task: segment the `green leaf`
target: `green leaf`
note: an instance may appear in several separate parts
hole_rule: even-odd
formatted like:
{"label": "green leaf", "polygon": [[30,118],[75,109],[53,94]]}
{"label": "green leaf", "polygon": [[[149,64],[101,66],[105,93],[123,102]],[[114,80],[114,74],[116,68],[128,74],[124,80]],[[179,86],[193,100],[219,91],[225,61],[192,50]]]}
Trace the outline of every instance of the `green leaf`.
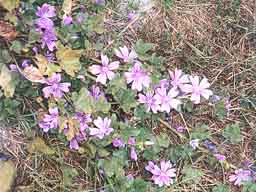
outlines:
{"label": "green leaf", "polygon": [[8,50],[3,49],[1,50],[0,51],[0,69],[2,64],[3,66],[4,62],[6,64],[11,62],[12,58],[8,51]]}
{"label": "green leaf", "polygon": [[127,89],[127,86],[124,77],[119,76],[121,75],[116,75],[116,76],[112,81],[111,80],[107,89],[107,92],[113,95],[115,100],[119,103],[122,109],[126,112],[130,112],[130,110],[138,105],[138,104],[135,98],[135,93]]}
{"label": "green leaf", "polygon": [[223,136],[231,142],[231,143],[236,144],[240,142],[242,140],[241,131],[238,123],[234,124],[231,124],[226,126],[223,132]]}
{"label": "green leaf", "polygon": [[117,95],[120,89],[126,89],[127,87],[126,82],[123,76],[120,76],[120,74],[117,74],[114,79],[110,81],[107,88],[107,92],[113,95]]}
{"label": "green leaf", "polygon": [[98,164],[101,168],[103,168],[105,172],[108,177],[111,177],[115,175],[116,177],[120,176],[124,176],[125,171],[124,173],[123,165],[118,158],[113,158],[110,160],[105,160],[101,159]]}
{"label": "green leaf", "polygon": [[111,107],[111,104],[107,102],[104,96],[101,96],[98,98],[99,99],[95,101],[95,99],[94,99],[95,105],[95,109],[96,111],[100,111],[104,113],[108,113]]}
{"label": "green leaf", "polygon": [[152,150],[152,148],[147,148],[149,149],[145,149],[143,152],[143,158],[147,159],[145,160],[149,160],[156,159],[154,160],[158,159],[158,155],[159,151]]}
{"label": "green leaf", "polygon": [[218,102],[215,106],[215,114],[217,118],[221,120],[225,118],[227,114],[227,111],[225,105],[225,101],[221,100],[223,101]]}
{"label": "green leaf", "polygon": [[255,192],[256,190],[256,183],[251,181],[246,181],[248,182],[243,182],[243,191],[241,192]]}
{"label": "green leaf", "polygon": [[16,173],[16,169],[14,164],[10,161],[0,161],[0,180],[1,192],[7,192],[11,191],[11,188],[15,178]]}
{"label": "green leaf", "polygon": [[7,97],[12,97],[14,95],[15,89],[17,82],[14,74],[4,65],[3,65],[1,70],[0,77],[0,86],[4,91],[4,95]]}
{"label": "green leaf", "polygon": [[81,68],[80,58],[81,56],[82,50],[72,50],[71,48],[67,47],[66,47],[59,45],[59,48],[56,54],[57,58],[62,69],[69,75],[73,77],[75,77],[75,73],[79,71]]}
{"label": "green leaf", "polygon": [[100,15],[98,15],[87,19],[88,30],[89,28],[90,30],[99,34],[100,34],[104,33],[105,29],[104,28],[104,17]]}
{"label": "green leaf", "polygon": [[100,155],[98,156],[103,158],[109,156],[110,154],[111,153],[107,150],[103,148],[99,148],[97,151],[97,154]]}
{"label": "green leaf", "polygon": [[55,150],[52,149],[47,145],[46,144],[40,137],[36,137],[29,145],[28,147],[28,151],[31,153],[35,153],[35,152],[47,155],[54,155],[56,153]]}
{"label": "green leaf", "polygon": [[144,192],[149,191],[150,185],[150,183],[142,179],[139,178],[134,180],[132,186],[126,191],[133,192]]}
{"label": "green leaf", "polygon": [[182,181],[185,183],[199,183],[201,179],[201,178],[204,174],[201,170],[193,168],[189,166],[185,167],[184,167],[182,171],[182,174],[186,175],[182,178]]}
{"label": "green leaf", "polygon": [[191,131],[191,139],[198,139],[202,140],[209,139],[211,136],[211,134],[209,130],[208,131],[208,126],[204,124],[203,124],[199,126],[194,129],[192,133]]}
{"label": "green leaf", "polygon": [[135,96],[134,92],[131,91],[127,89],[128,90],[123,90],[119,92],[120,94],[114,98],[118,98],[117,99],[120,104],[122,109],[126,112],[130,112],[131,109],[136,107],[138,104],[136,100],[135,101]]}
{"label": "green leaf", "polygon": [[14,41],[13,41],[11,46],[10,49],[16,53],[20,54],[23,47],[22,43],[20,41],[16,40]]}
{"label": "green leaf", "polygon": [[154,46],[155,45],[151,43],[147,43],[143,42],[144,41],[140,39],[140,40],[137,41],[135,47],[136,52],[139,56],[140,59],[144,60],[148,58],[147,52],[151,50]]}
{"label": "green leaf", "polygon": [[89,157],[94,158],[96,154],[97,149],[97,145],[96,147],[93,143],[87,143],[89,142],[85,143],[82,147],[79,147],[83,149],[83,153],[85,153],[89,155]]}
{"label": "green leaf", "polygon": [[72,185],[73,178],[79,175],[78,171],[74,168],[69,166],[64,166],[60,169],[62,169],[63,177],[63,182],[64,186],[66,186],[67,187]]}
{"label": "green leaf", "polygon": [[73,100],[76,111],[80,111],[86,113],[93,113],[94,111],[94,102],[93,97],[91,97],[89,92],[86,88],[82,88],[79,93],[77,97],[75,97],[73,96],[72,100]]}
{"label": "green leaf", "polygon": [[19,6],[19,2],[21,1],[18,0],[0,0],[0,4],[6,9],[10,12],[13,12],[11,11]]}
{"label": "green leaf", "polygon": [[212,191],[213,192],[230,192],[230,188],[226,185],[222,184],[218,184],[220,185],[214,187]]}
{"label": "green leaf", "polygon": [[82,88],[79,93],[78,95],[73,95],[72,99],[74,103],[74,105],[77,111],[80,111],[86,113],[92,113],[101,112],[105,113],[109,112],[110,108],[111,108],[111,104],[107,102],[107,101],[103,96],[101,97],[97,100],[92,96],[91,96],[89,91],[85,88]]}
{"label": "green leaf", "polygon": [[159,146],[164,148],[168,148],[170,144],[168,135],[165,133],[160,133],[160,135],[157,135],[156,138],[157,145],[159,145]]}

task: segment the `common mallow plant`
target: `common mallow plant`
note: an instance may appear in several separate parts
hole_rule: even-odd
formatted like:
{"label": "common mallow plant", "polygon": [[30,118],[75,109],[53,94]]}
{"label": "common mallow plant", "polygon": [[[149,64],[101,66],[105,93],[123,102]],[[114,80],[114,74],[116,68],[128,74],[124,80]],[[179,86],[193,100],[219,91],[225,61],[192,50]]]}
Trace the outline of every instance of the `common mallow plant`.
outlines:
{"label": "common mallow plant", "polygon": [[[43,97],[51,103],[54,102],[56,107],[49,108],[49,113],[44,115],[38,125],[46,134],[50,129],[58,129],[66,136],[70,150],[78,150],[83,144],[83,142],[90,142],[96,140],[96,145],[107,143],[107,146],[115,151],[121,150],[127,152],[127,157],[132,163],[140,162],[144,157],[143,150],[148,147],[155,147],[159,141],[154,138],[143,141],[143,136],[137,137],[140,133],[138,119],[133,118],[135,109],[139,105],[145,108],[145,113],[151,114],[153,120],[154,115],[161,117],[162,113],[169,115],[171,111],[180,111],[182,105],[189,100],[196,104],[200,104],[205,99],[207,100],[213,94],[210,89],[210,85],[207,78],[186,74],[182,70],[177,68],[173,71],[167,70],[167,73],[155,81],[154,70],[133,48],[129,48],[125,45],[113,50],[112,55],[108,49],[108,54],[113,56],[112,58],[107,56],[105,52],[100,52],[100,62],[94,59],[87,65],[81,65],[82,59],[73,63],[73,48],[68,47],[69,42],[65,46],[66,56],[60,65],[61,60],[55,52],[59,52],[59,42],[58,49],[56,43],[58,39],[55,32],[55,24],[60,24],[65,29],[74,27],[79,28],[81,24],[84,28],[86,23],[90,18],[83,14],[79,13],[73,18],[71,13],[64,14],[62,18],[58,19],[55,7],[46,3],[37,8],[35,24],[37,30],[41,35],[41,50],[38,45],[34,45],[33,52],[34,55],[42,54],[47,60],[50,66],[46,66],[48,72],[41,75],[45,80],[41,82]],[[149,161],[145,169],[152,175],[151,179],[158,187],[168,186],[173,184],[176,173],[176,169],[167,158],[166,160],[161,160],[159,165],[153,161]],[[196,138],[189,143],[193,149],[197,149],[199,145],[199,139]],[[220,161],[224,161],[224,157],[216,151],[213,155]],[[185,133],[185,128],[177,128],[177,131],[180,135]],[[237,177],[233,176],[230,180],[239,180],[241,174],[237,173]],[[102,1],[95,1],[96,4],[103,5]],[[131,107],[127,109],[129,102],[133,103]],[[28,66],[33,67],[33,63],[29,62]],[[133,130],[125,130],[132,126]],[[67,79],[74,80],[71,84]],[[65,81],[61,80],[65,75]],[[65,110],[61,111],[64,105]],[[124,109],[122,105],[127,105]],[[68,71],[73,73],[64,73]],[[79,30],[83,30],[82,26]],[[153,134],[149,137],[154,137]]]}

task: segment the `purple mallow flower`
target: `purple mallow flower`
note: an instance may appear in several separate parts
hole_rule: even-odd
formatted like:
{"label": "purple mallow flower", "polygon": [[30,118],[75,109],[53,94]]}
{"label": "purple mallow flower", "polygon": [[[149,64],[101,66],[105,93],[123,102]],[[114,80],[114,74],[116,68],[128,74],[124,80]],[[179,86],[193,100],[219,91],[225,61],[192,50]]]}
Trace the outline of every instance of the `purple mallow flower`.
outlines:
{"label": "purple mallow flower", "polygon": [[130,145],[134,146],[136,144],[136,140],[135,137],[129,137],[128,139],[128,143],[127,141],[128,145]]}
{"label": "purple mallow flower", "polygon": [[43,119],[40,123],[39,121],[39,127],[43,129],[44,132],[48,132],[50,129],[54,129],[58,127],[58,119],[59,115],[58,108],[56,107],[52,108],[49,109],[49,114],[45,114]]}
{"label": "purple mallow flower", "polygon": [[179,95],[179,91],[175,88],[170,89],[167,95],[167,90],[165,88],[161,87],[156,89],[155,100],[156,98],[156,103],[160,105],[160,111],[166,111],[168,113],[170,112],[171,108],[177,109],[178,107],[181,103],[181,101],[175,98]]}
{"label": "purple mallow flower", "polygon": [[197,149],[199,145],[199,139],[193,139],[195,140],[191,140],[189,144],[195,151],[196,147]]}
{"label": "purple mallow flower", "polygon": [[189,83],[189,79],[188,75],[183,74],[182,70],[180,70],[176,68],[174,72],[169,71],[169,72],[171,79],[171,85],[175,88],[181,88],[182,90],[183,85],[187,83]]}
{"label": "purple mallow flower", "polygon": [[95,4],[100,5],[105,5],[105,0],[95,0]]}
{"label": "purple mallow flower", "polygon": [[91,87],[91,89],[90,93],[92,97],[93,97],[97,100],[102,96],[104,96],[104,94],[100,89],[98,86],[94,85]]}
{"label": "purple mallow flower", "polygon": [[137,161],[138,159],[138,157],[135,147],[132,146],[130,152],[130,156],[132,160]]}
{"label": "purple mallow flower", "polygon": [[38,17],[45,18],[49,18],[54,17],[56,16],[55,7],[50,5],[46,3],[44,3],[41,7],[37,7],[37,11],[36,14]]}
{"label": "purple mallow flower", "polygon": [[40,29],[48,30],[52,30],[54,26],[54,24],[52,20],[48,18],[37,18],[35,22],[37,26],[39,29],[36,30],[39,31],[40,31]]}
{"label": "purple mallow flower", "polygon": [[213,143],[209,140],[205,140],[203,143],[203,145],[213,153],[218,153],[218,151],[215,144]]}
{"label": "purple mallow flower", "polygon": [[37,10],[36,14],[39,18],[36,20],[36,24],[39,28],[44,29],[52,29],[54,25],[53,21],[49,18],[55,17],[56,16],[55,9],[54,7],[46,3],[44,4],[40,7],[37,8]]}
{"label": "purple mallow flower", "polygon": [[[79,133],[76,134],[75,137],[70,140],[69,145],[70,149],[73,149],[78,150],[79,148],[79,142],[83,141],[87,139],[86,130],[88,127],[89,129],[88,123],[92,122],[91,116],[90,114],[86,114],[82,112],[77,112],[74,117],[79,123],[80,124]],[[68,131],[68,127],[67,126],[66,129],[63,131],[66,132]]]}
{"label": "purple mallow flower", "polygon": [[147,108],[147,112],[149,112],[151,109],[153,113],[157,113],[157,112],[159,109],[160,108],[158,104],[157,105],[157,101],[152,92],[149,92],[145,95],[140,93],[138,96],[139,96],[139,100],[137,100],[141,103],[146,104]]}
{"label": "purple mallow flower", "polygon": [[214,155],[218,161],[222,162],[226,160],[226,156],[225,156],[221,154],[216,153],[215,155],[214,153]]}
{"label": "purple mallow flower", "polygon": [[230,176],[229,175],[229,180],[230,182],[234,182],[234,185],[238,185],[239,186],[243,183],[241,182],[250,181],[252,179],[251,175],[251,171],[247,170],[239,169],[237,170],[235,170],[235,174],[234,174]]}
{"label": "purple mallow flower", "polygon": [[43,49],[46,45],[50,51],[53,51],[56,46],[56,42],[57,38],[53,29],[49,29],[47,30],[46,30],[43,32],[41,42],[42,40],[42,47]]}
{"label": "purple mallow flower", "polygon": [[112,120],[106,117],[103,119],[100,117],[97,118],[97,119],[93,121],[94,125],[98,128],[89,128],[90,132],[90,135],[97,137],[100,139],[103,139],[105,135],[106,136],[110,134],[110,133],[114,131],[114,129],[110,127],[111,121]]}
{"label": "purple mallow flower", "polygon": [[92,114],[86,114],[82,112],[77,112],[75,115],[75,120],[76,118],[79,122],[80,126],[80,131],[82,131],[82,132],[86,130],[89,126],[88,127],[88,123],[92,122],[91,115]]}
{"label": "purple mallow flower", "polygon": [[28,67],[31,63],[32,62],[28,59],[24,59],[22,62],[21,66],[24,68]]}
{"label": "purple mallow flower", "polygon": [[177,126],[176,129],[179,133],[183,133],[186,129],[184,126],[180,125],[181,126]]}
{"label": "purple mallow flower", "polygon": [[10,71],[14,72],[18,72],[18,68],[17,67],[15,64],[10,64],[9,67]]}
{"label": "purple mallow flower", "polygon": [[92,65],[89,69],[92,74],[97,75],[96,83],[97,82],[99,82],[103,84],[106,84],[107,79],[112,80],[114,77],[114,73],[111,71],[118,69],[119,65],[119,61],[114,61],[116,62],[109,63],[109,58],[106,56],[102,54],[101,55],[101,59],[102,65]]}
{"label": "purple mallow flower", "polygon": [[137,55],[135,51],[133,50],[132,49],[130,53],[129,50],[126,46],[123,47],[119,47],[119,51],[118,49],[113,50],[115,51],[115,55],[121,59],[125,62],[133,62],[137,57]]}
{"label": "purple mallow flower", "polygon": [[133,20],[136,16],[136,13],[134,12],[129,12],[127,16],[127,17],[129,21]]}
{"label": "purple mallow flower", "polygon": [[69,148],[72,149],[78,150],[79,149],[79,145],[77,140],[78,139],[74,138],[69,142]]}
{"label": "purple mallow flower", "polygon": [[63,15],[63,23],[64,25],[68,25],[72,24],[73,20],[73,18],[72,17],[67,15]]}
{"label": "purple mallow flower", "polygon": [[146,165],[145,169],[153,174],[152,179],[157,186],[161,187],[165,185],[168,186],[171,184],[173,184],[173,180],[172,178],[176,177],[176,170],[175,168],[171,168],[173,167],[170,161],[164,161],[164,160],[160,162],[160,168],[155,164],[151,161],[149,161],[147,167]]}
{"label": "purple mallow flower", "polygon": [[149,87],[151,81],[149,76],[148,73],[141,68],[141,63],[137,61],[134,65],[130,71],[131,72],[125,72],[125,76],[128,84],[131,83],[132,83],[132,89],[135,90],[141,91],[143,87]]}
{"label": "purple mallow flower", "polygon": [[124,139],[118,138],[114,138],[112,141],[113,146],[117,148],[123,148],[125,145],[124,141],[122,140]]}
{"label": "purple mallow flower", "polygon": [[200,102],[200,98],[201,96],[208,100],[209,98],[213,93],[211,90],[209,90],[210,85],[207,79],[205,78],[202,79],[200,83],[200,81],[199,76],[190,76],[190,78],[191,84],[186,84],[182,86],[182,91],[184,91],[186,93],[191,93],[191,98],[190,98],[195,104],[199,104]]}
{"label": "purple mallow flower", "polygon": [[70,92],[69,91],[69,87],[72,85],[69,83],[60,83],[61,79],[61,75],[59,74],[54,73],[50,79],[49,77],[46,81],[47,85],[50,85],[43,88],[43,93],[45,98],[47,98],[51,95],[56,98],[60,98],[63,97],[64,93]]}

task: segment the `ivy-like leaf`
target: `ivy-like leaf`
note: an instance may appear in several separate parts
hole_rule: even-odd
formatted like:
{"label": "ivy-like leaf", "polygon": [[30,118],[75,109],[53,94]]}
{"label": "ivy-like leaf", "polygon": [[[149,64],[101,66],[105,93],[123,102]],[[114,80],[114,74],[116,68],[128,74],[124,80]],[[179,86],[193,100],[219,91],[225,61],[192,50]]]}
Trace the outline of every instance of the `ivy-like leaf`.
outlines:
{"label": "ivy-like leaf", "polygon": [[212,191],[215,192],[230,192],[230,188],[226,185],[222,184],[219,185],[214,187]]}
{"label": "ivy-like leaf", "polygon": [[90,113],[101,112],[105,113],[109,112],[110,108],[111,108],[111,104],[107,102],[105,98],[104,97],[100,97],[97,101],[93,96],[91,96],[89,92],[86,88],[82,88],[77,96],[74,95],[72,99],[73,99],[74,105],[77,111],[81,111],[85,113]]}
{"label": "ivy-like leaf", "polygon": [[183,168],[182,172],[185,176],[182,179],[183,182],[188,183],[196,183],[200,182],[201,178],[204,174],[201,170],[193,168],[189,166],[184,168]]}
{"label": "ivy-like leaf", "polygon": [[221,100],[223,101],[221,101],[216,104],[215,104],[214,108],[215,110],[215,114],[217,118],[221,120],[225,118],[227,114],[227,111],[225,105],[225,101]]}
{"label": "ivy-like leaf", "polygon": [[208,129],[208,126],[204,124],[203,124],[199,126],[194,129],[192,133],[191,131],[191,138],[194,139],[198,139],[203,140],[208,139],[210,138],[210,134],[211,134]]}
{"label": "ivy-like leaf", "polygon": [[69,186],[72,184],[73,178],[79,175],[78,171],[74,168],[69,166],[64,166],[60,169],[62,169],[63,177],[63,182],[64,186],[68,187]]}
{"label": "ivy-like leaf", "polygon": [[150,57],[146,53],[154,47],[154,44],[150,43],[148,43],[142,42],[144,41],[140,39],[140,40],[137,41],[135,47],[136,53],[139,55],[140,59],[145,60],[148,58]]}
{"label": "ivy-like leaf", "polygon": [[241,135],[241,131],[238,123],[234,124],[231,124],[226,126],[223,132],[223,136],[227,139],[232,143],[235,144],[239,143],[242,139]]}
{"label": "ivy-like leaf", "polygon": [[73,100],[75,108],[76,108],[76,111],[80,111],[88,114],[89,113],[93,113],[94,109],[93,111],[94,108],[93,103],[94,105],[93,97],[91,97],[89,92],[86,88],[82,88],[79,92],[79,94],[75,97],[73,96],[72,100]]}

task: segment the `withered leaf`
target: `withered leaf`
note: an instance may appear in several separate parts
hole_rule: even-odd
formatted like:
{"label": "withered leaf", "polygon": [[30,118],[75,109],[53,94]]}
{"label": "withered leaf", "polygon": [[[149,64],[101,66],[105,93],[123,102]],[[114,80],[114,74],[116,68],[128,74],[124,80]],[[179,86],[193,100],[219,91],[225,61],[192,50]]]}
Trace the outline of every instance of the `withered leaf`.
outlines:
{"label": "withered leaf", "polygon": [[31,66],[26,67],[24,70],[22,70],[18,68],[21,74],[27,79],[32,82],[39,83],[45,83],[45,79],[43,75],[38,68],[35,67],[31,65]]}
{"label": "withered leaf", "polygon": [[8,23],[4,21],[0,20],[0,36],[7,40],[11,41],[15,39],[17,37],[18,33],[15,29],[14,26],[9,23]]}

